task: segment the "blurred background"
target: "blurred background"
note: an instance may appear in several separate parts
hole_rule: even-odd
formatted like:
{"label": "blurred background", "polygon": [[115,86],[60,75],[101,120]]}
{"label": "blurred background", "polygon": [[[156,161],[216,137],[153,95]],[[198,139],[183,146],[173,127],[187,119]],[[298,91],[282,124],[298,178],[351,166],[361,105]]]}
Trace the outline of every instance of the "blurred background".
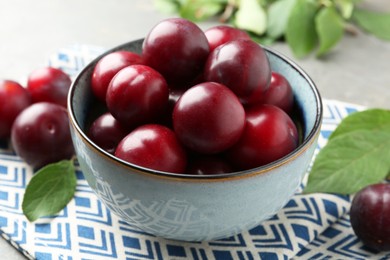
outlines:
{"label": "blurred background", "polygon": [[[156,10],[153,4],[153,0],[113,0],[109,1],[97,0],[37,0],[33,1],[21,0],[0,0],[0,78],[14,79],[23,82],[31,70],[44,65],[49,55],[59,49],[77,43],[94,45],[109,48],[125,42],[144,37],[147,32],[160,20],[169,16]],[[317,59],[314,55],[298,60],[294,58],[288,46],[283,43],[277,43],[271,47],[294,59],[314,79],[322,94],[323,98],[334,99],[370,106],[390,108],[390,43],[358,31],[357,35],[345,34],[340,43],[327,55],[321,59]],[[363,5],[370,9],[390,12],[390,0],[364,0]],[[217,23],[209,21],[198,24],[205,29]]]}
{"label": "blurred background", "polygon": [[[153,4],[153,0],[38,0],[31,1],[25,0],[0,0],[0,78],[16,80],[24,85],[28,75],[32,70],[44,66],[49,56],[61,48],[76,44],[84,44],[103,47],[107,49],[126,42],[144,37],[149,30],[158,22],[169,16],[158,11]],[[356,35],[345,34],[340,43],[327,55],[320,59],[312,55],[302,59],[296,59],[288,46],[284,43],[276,43],[271,47],[296,61],[310,76],[318,86],[323,98],[332,99],[363,105],[369,107],[390,108],[390,43],[359,31]],[[0,259],[25,259],[2,239],[0,239]],[[369,9],[390,12],[390,0],[366,0],[361,4]],[[203,30],[217,24],[217,20],[198,23]]]}
{"label": "blurred background", "polygon": [[[6,1],[0,0],[0,78],[5,78],[23,81],[32,70],[45,64],[48,56],[60,48],[77,43],[94,45],[109,48],[125,42],[144,37],[151,27],[169,15],[158,12],[154,6],[152,0],[113,0],[109,1],[97,0],[37,0],[33,1],[21,0]],[[341,42],[327,55],[321,59],[317,59],[313,55],[296,61],[314,79],[322,94],[323,98],[336,99],[363,105],[390,108],[390,72],[390,42],[386,42],[360,32],[356,35],[345,34]],[[386,11],[390,11],[390,0],[367,0],[362,3],[370,9]],[[294,59],[289,47],[283,43],[278,43],[271,47]],[[209,21],[198,24],[205,29],[217,23]]]}

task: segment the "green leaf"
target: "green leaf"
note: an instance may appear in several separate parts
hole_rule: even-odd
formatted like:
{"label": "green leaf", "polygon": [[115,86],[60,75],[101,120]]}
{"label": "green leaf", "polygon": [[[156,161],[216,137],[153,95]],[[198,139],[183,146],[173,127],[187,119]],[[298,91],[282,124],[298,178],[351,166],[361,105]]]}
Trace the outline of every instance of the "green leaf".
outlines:
{"label": "green leaf", "polygon": [[323,192],[327,193],[352,194],[358,191],[364,187],[371,184],[383,181],[389,172],[390,166],[390,132],[385,131],[358,130],[334,138],[319,152],[309,175],[307,186],[304,190],[304,193]]}
{"label": "green leaf", "polygon": [[380,109],[375,108],[353,113],[343,119],[341,123],[337,127],[328,139],[331,140],[336,137],[344,134],[359,130],[370,130],[374,131],[377,130],[390,131],[390,110]]}
{"label": "green leaf", "polygon": [[259,3],[264,7],[265,7],[275,2],[280,1],[278,0],[258,0]]}
{"label": "green leaf", "polygon": [[187,19],[194,21],[202,21],[207,19],[217,14],[223,10],[223,1],[213,0],[215,1],[205,0],[186,0],[188,1],[184,2],[180,9],[180,16]]}
{"label": "green leaf", "polygon": [[343,20],[340,16],[335,8],[331,6],[332,7],[325,7],[320,10],[316,16],[315,20],[316,30],[318,35],[319,41],[319,48],[317,52],[317,56],[320,56],[326,53],[338,43],[341,39],[343,35],[344,29],[343,25]]}
{"label": "green leaf", "polygon": [[354,0],[336,0],[335,2],[337,7],[338,7],[341,13],[343,18],[346,19],[352,18],[351,17],[353,12],[354,6]]}
{"label": "green leaf", "polygon": [[239,8],[236,13],[235,18],[235,23],[237,27],[243,30],[249,31],[259,35],[262,35],[266,31],[267,25],[267,18],[266,13],[262,6],[261,6],[257,0],[240,0]]}
{"label": "green leaf", "polygon": [[256,42],[262,45],[268,46],[272,45],[275,41],[275,39],[267,36],[268,35],[259,36],[254,34],[250,34],[251,39]]}
{"label": "green leaf", "polygon": [[305,0],[297,0],[297,1],[293,8],[289,17],[285,35],[287,43],[291,48],[295,56],[301,58],[307,55],[313,50],[316,45],[317,41],[317,35],[315,25],[315,17],[318,7],[316,4],[311,1]]}
{"label": "green leaf", "polygon": [[42,168],[35,174],[27,185],[22,204],[23,213],[31,223],[41,217],[55,214],[61,211],[73,197],[76,189],[76,179],[73,161],[69,160],[64,160],[59,162],[48,165]]}
{"label": "green leaf", "polygon": [[282,36],[285,32],[288,20],[292,9],[296,2],[296,0],[281,0],[275,2],[271,4],[268,10],[268,22],[267,35],[272,38],[276,39]]}
{"label": "green leaf", "polygon": [[154,7],[163,13],[169,14],[178,13],[179,9],[179,3],[175,0],[154,0]]}
{"label": "green leaf", "polygon": [[371,33],[377,37],[386,40],[390,40],[390,13],[382,13],[371,11],[356,8],[353,13],[352,18],[358,25],[368,32]]}

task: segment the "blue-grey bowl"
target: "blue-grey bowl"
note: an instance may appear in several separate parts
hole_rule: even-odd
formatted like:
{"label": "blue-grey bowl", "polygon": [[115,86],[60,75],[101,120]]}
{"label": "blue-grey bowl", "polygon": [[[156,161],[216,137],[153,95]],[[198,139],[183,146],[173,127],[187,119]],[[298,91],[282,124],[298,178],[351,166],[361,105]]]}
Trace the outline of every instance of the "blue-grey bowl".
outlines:
{"label": "blue-grey bowl", "polygon": [[315,85],[306,73],[290,60],[272,50],[266,49],[272,69],[284,75],[292,86],[296,103],[300,112],[303,132],[303,139],[299,147],[286,156],[267,165],[249,170],[220,175],[208,175],[198,176],[161,172],[141,167],[121,160],[101,149],[89,139],[85,132],[88,121],[88,116],[95,109],[95,101],[90,86],[90,79],[95,64],[103,56],[116,50],[126,50],[141,53],[143,39],[124,44],[108,51],[86,66],[79,74],[72,84],[68,100],[72,138],[80,166],[89,184],[101,201],[122,220],[150,234],[172,239],[191,241],[213,240],[227,237],[252,228],[276,214],[289,200],[297,190],[312,159],[320,129],[322,117],[322,105],[320,95]]}

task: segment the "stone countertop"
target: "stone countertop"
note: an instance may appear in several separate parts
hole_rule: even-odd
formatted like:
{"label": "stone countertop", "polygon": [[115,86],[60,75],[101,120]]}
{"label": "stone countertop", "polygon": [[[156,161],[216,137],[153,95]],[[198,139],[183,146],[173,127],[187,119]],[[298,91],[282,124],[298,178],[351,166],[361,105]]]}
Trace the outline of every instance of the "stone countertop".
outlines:
{"label": "stone countertop", "polygon": [[[96,0],[55,0],[38,0],[32,1],[15,0],[11,1],[0,1],[0,79],[12,79],[24,84],[29,73],[34,69],[44,66],[49,55],[60,48],[79,43],[94,45],[109,48],[132,40],[141,38],[158,22],[168,16],[157,12],[154,8],[151,0],[116,0],[112,1]],[[279,42],[271,47],[291,58],[307,72],[317,85],[323,98],[339,100],[371,107],[386,108],[390,109],[390,42],[386,42],[360,32],[356,36],[346,35],[331,53],[322,59],[316,59],[314,55],[300,60],[295,59],[287,45]],[[2,259],[15,260],[25,258],[0,238],[0,255]],[[368,7],[385,11],[390,11],[390,1],[384,0],[372,0],[365,3]],[[214,25],[212,22],[198,24],[204,29]]]}

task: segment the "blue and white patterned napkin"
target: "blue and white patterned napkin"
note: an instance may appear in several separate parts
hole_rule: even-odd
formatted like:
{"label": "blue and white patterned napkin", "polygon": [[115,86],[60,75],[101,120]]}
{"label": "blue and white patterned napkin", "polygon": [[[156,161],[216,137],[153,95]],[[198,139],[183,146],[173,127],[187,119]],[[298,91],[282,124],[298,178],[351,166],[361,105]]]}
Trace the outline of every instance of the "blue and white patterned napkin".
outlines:
{"label": "blue and white patterned napkin", "polygon": [[[77,172],[78,182],[77,191],[74,198],[62,212],[55,217],[42,219],[35,223],[29,223],[22,213],[21,204],[25,187],[32,175],[32,170],[9,150],[3,149],[0,153],[0,235],[30,259],[46,260],[51,259],[95,259],[233,259],[245,260],[258,259],[365,259],[369,258],[382,259],[390,259],[390,253],[381,253],[368,250],[355,236],[350,226],[349,217],[350,197],[327,194],[302,195],[298,192],[279,213],[255,228],[223,240],[193,243],[168,240],[144,233],[136,227],[128,225],[116,217],[99,201],[86,182],[81,171]],[[59,67],[73,76],[91,60],[101,53],[104,49],[79,45],[63,49],[50,58],[50,66]],[[324,100],[324,118],[317,151],[325,145],[330,134],[344,117],[355,111],[364,109],[363,107],[332,100]]]}

